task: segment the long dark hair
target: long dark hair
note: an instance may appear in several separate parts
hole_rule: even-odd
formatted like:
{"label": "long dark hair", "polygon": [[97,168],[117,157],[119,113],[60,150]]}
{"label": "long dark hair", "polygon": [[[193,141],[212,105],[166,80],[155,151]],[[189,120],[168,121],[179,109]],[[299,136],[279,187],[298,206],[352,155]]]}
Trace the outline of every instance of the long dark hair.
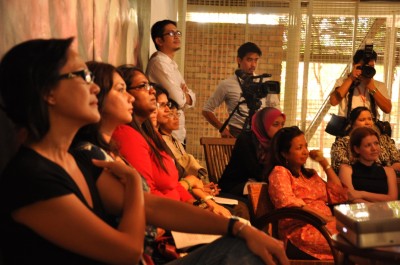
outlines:
{"label": "long dark hair", "polygon": [[[163,151],[169,153],[170,151],[167,147],[160,135],[155,131],[153,126],[149,118],[149,117],[141,124],[136,121],[135,116],[135,112],[134,110],[132,122],[131,121],[130,126],[141,134],[144,138],[150,147],[151,151],[156,155],[157,161],[165,172],[168,173],[168,172],[163,162],[162,156],[160,151]],[[135,66],[131,65],[123,65],[116,67],[124,80],[126,84],[128,90],[132,85],[132,77],[133,79],[138,72],[146,76],[144,72],[139,68]]]}
{"label": "long dark hair", "polygon": [[0,91],[2,99],[2,107],[7,115],[14,123],[17,127],[24,128],[27,132],[27,142],[37,142],[41,140],[48,131],[50,127],[48,108],[45,98],[55,87],[59,81],[60,70],[67,62],[68,51],[73,41],[73,37],[65,39],[42,39],[30,40],[17,45],[7,52],[0,63]]}
{"label": "long dark hair", "polygon": [[[117,69],[112,65],[107,63],[92,61],[88,61],[90,62],[86,62],[89,70],[93,73],[95,77],[94,82],[100,87],[100,91],[97,95],[98,103],[98,109],[100,114],[102,114],[104,109],[104,100],[106,96],[111,90],[113,86],[113,77],[114,73],[119,73]],[[108,143],[103,137],[100,131],[100,122],[97,123],[86,125],[79,130],[74,139],[74,145],[80,143],[78,142],[86,141],[96,145],[108,152],[113,152],[114,154],[118,154],[118,151],[116,147],[112,142]]]}
{"label": "long dark hair", "polygon": [[[288,169],[295,178],[300,177],[299,172],[297,172],[292,168],[290,166],[287,161],[283,155],[288,153],[291,147],[293,138],[297,137],[304,134],[297,126],[287,127],[282,128],[276,133],[272,139],[271,146],[271,166],[269,174],[275,166],[282,166]],[[306,178],[310,178],[311,176],[315,174],[315,170],[306,168],[302,164],[301,168],[301,172]]]}

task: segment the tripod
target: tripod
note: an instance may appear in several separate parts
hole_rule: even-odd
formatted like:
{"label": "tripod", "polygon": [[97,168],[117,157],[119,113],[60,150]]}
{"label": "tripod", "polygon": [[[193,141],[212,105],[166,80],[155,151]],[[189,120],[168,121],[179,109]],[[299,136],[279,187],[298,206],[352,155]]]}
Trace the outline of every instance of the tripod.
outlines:
{"label": "tripod", "polygon": [[226,121],[224,123],[219,130],[221,134],[225,129],[235,112],[238,112],[240,116],[244,117],[244,115],[240,112],[239,107],[242,104],[247,103],[247,104],[249,111],[249,115],[246,117],[242,130],[249,131],[251,130],[251,122],[252,118],[256,111],[260,108],[262,102],[258,99],[257,101],[250,103],[245,100],[239,101],[238,103],[230,114]]}

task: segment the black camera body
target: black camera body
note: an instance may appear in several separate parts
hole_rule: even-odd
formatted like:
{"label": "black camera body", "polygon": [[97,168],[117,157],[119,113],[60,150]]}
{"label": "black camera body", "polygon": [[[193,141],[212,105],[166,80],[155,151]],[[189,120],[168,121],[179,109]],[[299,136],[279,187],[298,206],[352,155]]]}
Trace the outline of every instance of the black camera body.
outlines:
{"label": "black camera body", "polygon": [[251,83],[246,85],[242,87],[242,94],[245,99],[248,98],[260,99],[265,97],[269,94],[279,94],[280,92],[280,84],[278,81],[274,81],[256,82],[252,81]]}
{"label": "black camera body", "polygon": [[248,74],[242,70],[238,69],[235,73],[239,78],[243,80],[240,84],[242,91],[242,95],[245,100],[247,104],[249,109],[254,110],[258,110],[261,105],[261,99],[265,97],[269,94],[280,94],[280,83],[277,81],[263,81],[263,77],[271,77],[271,74],[264,74],[257,76],[253,76]]}
{"label": "black camera body", "polygon": [[368,65],[368,64],[372,57],[373,53],[373,44],[366,44],[365,46],[363,60],[364,64],[363,66],[359,66],[356,68],[362,70],[361,74],[363,77],[368,78],[372,78],[376,73],[376,71],[374,67]]}
{"label": "black camera body", "polygon": [[253,80],[248,84],[242,85],[242,95],[244,98],[247,104],[249,109],[258,110],[261,106],[261,102],[260,100],[265,97],[269,94],[279,94],[280,92],[280,83],[277,81],[254,82]]}

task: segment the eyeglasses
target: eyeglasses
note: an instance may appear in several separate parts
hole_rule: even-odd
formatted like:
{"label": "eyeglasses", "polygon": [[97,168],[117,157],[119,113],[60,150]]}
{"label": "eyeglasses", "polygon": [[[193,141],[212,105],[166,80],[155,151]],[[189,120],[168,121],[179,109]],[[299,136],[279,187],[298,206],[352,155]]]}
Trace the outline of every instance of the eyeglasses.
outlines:
{"label": "eyeglasses", "polygon": [[86,69],[84,69],[84,70],[72,72],[65,74],[60,75],[58,78],[59,80],[64,79],[70,79],[76,77],[82,77],[82,78],[87,84],[91,84],[94,82],[94,78],[95,78],[93,74],[90,70]]}
{"label": "eyeglasses", "polygon": [[179,112],[173,113],[175,112],[170,112],[169,114],[168,112],[168,117],[171,118],[175,117],[179,118],[181,115],[181,113]]}
{"label": "eyeglasses", "polygon": [[182,35],[181,31],[169,31],[171,32],[164,33],[163,36],[164,36],[168,35],[172,37],[181,37]]}
{"label": "eyeglasses", "polygon": [[153,83],[144,83],[142,84],[137,86],[129,87],[128,90],[133,89],[140,90],[144,90],[148,91],[155,86],[154,85]]}
{"label": "eyeglasses", "polygon": [[157,103],[157,108],[163,108],[167,107],[171,109],[172,105],[172,103],[170,102],[160,102],[162,103]]}

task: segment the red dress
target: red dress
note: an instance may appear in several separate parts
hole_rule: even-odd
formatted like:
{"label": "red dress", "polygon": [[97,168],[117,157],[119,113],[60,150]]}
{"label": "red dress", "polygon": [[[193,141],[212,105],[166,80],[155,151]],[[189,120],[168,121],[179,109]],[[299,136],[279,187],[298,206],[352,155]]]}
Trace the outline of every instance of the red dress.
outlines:
{"label": "red dress", "polygon": [[193,199],[192,195],[179,183],[179,175],[173,159],[166,152],[160,152],[163,160],[164,165],[167,171],[163,170],[152,150],[142,135],[130,126],[122,125],[117,127],[112,136],[112,138],[117,144],[121,155],[145,178],[149,186],[151,193],[164,197],[176,200],[185,201]]}
{"label": "red dress", "polygon": [[[340,185],[323,181],[316,172],[312,177],[308,179],[302,176],[295,178],[287,168],[280,166],[276,166],[271,173],[269,177],[269,192],[270,198],[275,207],[279,208],[295,206],[300,207],[305,205],[326,216],[332,216],[332,212],[326,203],[333,204],[347,201],[347,189]],[[284,219],[279,224],[279,231],[283,239],[289,239],[292,244],[304,252],[316,258],[325,260],[329,259],[333,259],[330,248],[327,242],[317,229],[312,226],[301,221],[290,219]],[[337,234],[336,225],[336,219],[331,220],[326,225],[331,234]]]}

